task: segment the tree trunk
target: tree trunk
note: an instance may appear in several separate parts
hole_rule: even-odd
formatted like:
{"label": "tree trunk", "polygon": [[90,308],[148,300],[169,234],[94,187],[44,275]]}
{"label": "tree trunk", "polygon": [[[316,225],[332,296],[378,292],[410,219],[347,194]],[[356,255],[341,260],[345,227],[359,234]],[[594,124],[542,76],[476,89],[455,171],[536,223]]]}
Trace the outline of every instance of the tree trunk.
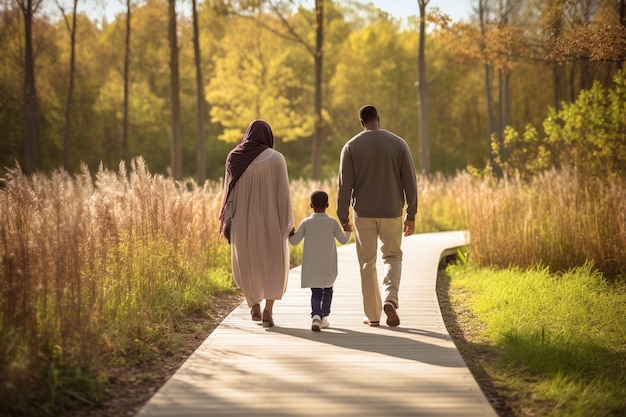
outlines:
{"label": "tree trunk", "polygon": [[38,163],[38,104],[35,79],[33,46],[32,35],[32,24],[33,14],[40,2],[37,0],[33,6],[33,0],[27,0],[19,2],[24,18],[25,49],[24,56],[24,118],[26,127],[25,150],[25,164],[24,171],[27,173],[33,173],[39,168]]}
{"label": "tree trunk", "polygon": [[[620,24],[622,27],[626,27],[626,0],[619,0],[618,8],[619,12],[619,20]],[[619,60],[617,64],[619,71],[623,66],[623,60]]]}
{"label": "tree trunk", "polygon": [[176,0],[168,0],[169,5],[168,22],[168,26],[170,53],[170,72],[171,106],[171,132],[172,136],[171,153],[171,174],[174,180],[182,180],[182,144],[180,106],[179,64],[178,60]]}
{"label": "tree trunk", "polygon": [[205,137],[204,123],[205,111],[205,105],[203,79],[202,75],[201,64],[197,7],[197,0],[192,0],[193,34],[194,53],[196,70],[197,120],[197,173],[198,181],[200,185],[204,184],[206,177],[206,160]]}
{"label": "tree trunk", "polygon": [[313,179],[317,181],[320,177],[322,149],[324,140],[323,135],[322,102],[322,79],[323,75],[322,71],[323,57],[323,4],[324,0],[315,0],[316,18],[316,42],[314,58],[315,76],[314,108],[315,112],[315,128],[314,133],[312,155],[313,159],[312,163],[313,167]]}
{"label": "tree trunk", "polygon": [[[491,70],[486,58],[485,56],[484,68],[485,70],[485,88],[487,112],[487,141],[489,153],[489,158],[490,166],[494,166],[493,155],[491,151],[491,137],[494,132],[493,111],[492,89]],[[486,23],[485,23],[487,11],[485,6],[486,0],[479,0],[478,4],[479,8],[479,14],[481,33],[484,39],[486,30],[485,27]],[[484,41],[481,41],[482,45],[481,46],[483,50],[485,49]]]}
{"label": "tree trunk", "polygon": [[[548,29],[552,37],[550,44],[551,48],[554,48],[562,33],[563,29],[563,13],[562,4],[548,10],[551,14]],[[558,110],[560,107],[563,100],[563,70],[557,59],[554,59],[552,63],[552,67],[554,95],[554,108]]]}
{"label": "tree trunk", "polygon": [[71,45],[69,81],[68,92],[66,100],[65,113],[65,121],[63,145],[63,165],[65,170],[69,172],[71,168],[70,165],[70,146],[71,124],[71,115],[73,94],[75,73],[75,58],[76,30],[77,22],[76,17],[78,0],[73,0],[72,20],[70,24],[65,13],[61,7],[61,10],[64,18],[70,35]]}
{"label": "tree trunk", "polygon": [[126,13],[126,24],[125,45],[124,68],[124,81],[123,114],[122,150],[122,158],[128,167],[129,161],[128,145],[129,127],[128,119],[129,115],[129,78],[130,74],[129,70],[130,58],[131,21],[131,10],[132,12],[131,0],[127,0],[126,4],[127,8]]}
{"label": "tree trunk", "polygon": [[504,76],[503,71],[499,68],[497,72],[498,82],[498,100],[497,107],[498,111],[497,118],[497,139],[499,143],[504,129]]}
{"label": "tree trunk", "polygon": [[552,65],[553,82],[554,98],[554,108],[559,111],[560,107],[560,104],[562,100],[561,95],[561,89],[562,91],[561,84],[561,73],[558,62],[553,62]]}
{"label": "tree trunk", "polygon": [[426,71],[425,49],[426,37],[426,31],[425,33],[426,23],[425,19],[426,13],[426,7],[430,0],[418,0],[418,4],[420,12],[420,30],[419,41],[418,64],[418,77],[419,83],[418,87],[419,97],[419,114],[420,136],[420,159],[421,171],[425,174],[430,173],[430,155],[428,131],[428,109]]}

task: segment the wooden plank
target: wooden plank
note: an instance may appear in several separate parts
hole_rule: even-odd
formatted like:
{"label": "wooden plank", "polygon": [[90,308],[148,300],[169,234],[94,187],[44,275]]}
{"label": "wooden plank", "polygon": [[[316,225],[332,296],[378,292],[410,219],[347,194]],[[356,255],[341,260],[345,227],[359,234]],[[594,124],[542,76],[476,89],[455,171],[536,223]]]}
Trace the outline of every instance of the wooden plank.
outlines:
{"label": "wooden plank", "polygon": [[[467,237],[462,231],[410,236],[403,241],[404,256],[399,310],[401,325],[395,328],[386,327],[384,312],[380,327],[374,328],[362,324],[362,305],[359,274],[354,245],[339,247],[339,276],[336,282],[329,328],[316,333],[310,330],[310,290],[300,288],[300,267],[290,272],[287,294],[274,305],[275,328],[267,329],[250,320],[248,307],[245,303],[236,308],[139,412],[137,416],[385,416],[497,416],[468,369],[446,330],[435,293],[437,268],[442,253],[467,243]],[[379,262],[378,271],[382,278],[383,265]]]}

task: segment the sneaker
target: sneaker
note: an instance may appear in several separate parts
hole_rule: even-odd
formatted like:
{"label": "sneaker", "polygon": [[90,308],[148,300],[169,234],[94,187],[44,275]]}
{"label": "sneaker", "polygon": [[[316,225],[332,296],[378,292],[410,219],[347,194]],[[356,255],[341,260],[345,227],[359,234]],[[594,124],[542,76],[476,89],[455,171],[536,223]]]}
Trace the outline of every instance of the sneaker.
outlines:
{"label": "sneaker", "polygon": [[396,308],[394,304],[390,302],[385,302],[384,305],[383,309],[387,316],[387,325],[391,327],[395,327],[399,325],[400,324],[400,320],[398,315],[396,311]]}
{"label": "sneaker", "polygon": [[312,323],[311,328],[312,331],[320,331],[321,327],[321,320],[320,316],[316,315],[314,315],[312,319]]}
{"label": "sneaker", "polygon": [[371,327],[378,327],[379,325],[379,321],[370,321],[369,319],[365,318],[363,320],[363,324],[367,325]]}
{"label": "sneaker", "polygon": [[321,323],[321,328],[324,329],[329,327],[329,321],[327,316],[326,316],[322,318]]}

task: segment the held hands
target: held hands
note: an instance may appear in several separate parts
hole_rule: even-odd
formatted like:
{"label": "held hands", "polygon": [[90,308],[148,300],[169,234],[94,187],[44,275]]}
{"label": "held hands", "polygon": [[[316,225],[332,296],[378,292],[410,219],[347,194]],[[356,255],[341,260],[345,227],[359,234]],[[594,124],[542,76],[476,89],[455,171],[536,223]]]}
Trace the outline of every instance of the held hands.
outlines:
{"label": "held hands", "polygon": [[[415,230],[415,222],[413,221],[406,220],[404,223],[403,232],[404,236],[409,236],[413,234]],[[344,225],[343,226],[343,230],[347,232],[349,231],[351,232],[354,230],[353,225],[349,222]]]}
{"label": "held hands", "polygon": [[413,234],[415,230],[415,222],[413,221],[405,220],[403,229],[403,233],[405,237],[409,236]]}

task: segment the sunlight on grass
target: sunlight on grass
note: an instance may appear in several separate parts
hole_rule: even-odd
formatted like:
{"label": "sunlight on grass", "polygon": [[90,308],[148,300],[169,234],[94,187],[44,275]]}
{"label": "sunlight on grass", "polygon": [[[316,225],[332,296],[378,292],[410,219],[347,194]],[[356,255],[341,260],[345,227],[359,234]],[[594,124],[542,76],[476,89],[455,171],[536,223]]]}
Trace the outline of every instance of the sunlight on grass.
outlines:
{"label": "sunlight on grass", "polygon": [[552,170],[539,175],[528,182],[515,178],[496,179],[492,178],[474,178],[463,192],[471,240],[472,259],[480,265],[506,267],[512,265],[527,267],[546,265],[553,272],[564,271],[575,266],[582,266],[591,261],[596,268],[610,278],[626,274],[626,182],[609,182],[602,178],[580,178],[575,171],[561,170]]}
{"label": "sunlight on grass", "polygon": [[547,268],[497,270],[480,268],[469,265],[448,267],[452,287],[469,295],[463,300],[453,300],[453,302],[464,302],[486,326],[484,332],[489,339],[502,348],[500,359],[492,371],[506,379],[523,379],[531,375],[540,379],[532,394],[553,404],[552,415],[608,416],[626,408],[626,327],[622,324],[626,313],[626,285],[608,282],[588,265],[560,274],[550,274]]}

